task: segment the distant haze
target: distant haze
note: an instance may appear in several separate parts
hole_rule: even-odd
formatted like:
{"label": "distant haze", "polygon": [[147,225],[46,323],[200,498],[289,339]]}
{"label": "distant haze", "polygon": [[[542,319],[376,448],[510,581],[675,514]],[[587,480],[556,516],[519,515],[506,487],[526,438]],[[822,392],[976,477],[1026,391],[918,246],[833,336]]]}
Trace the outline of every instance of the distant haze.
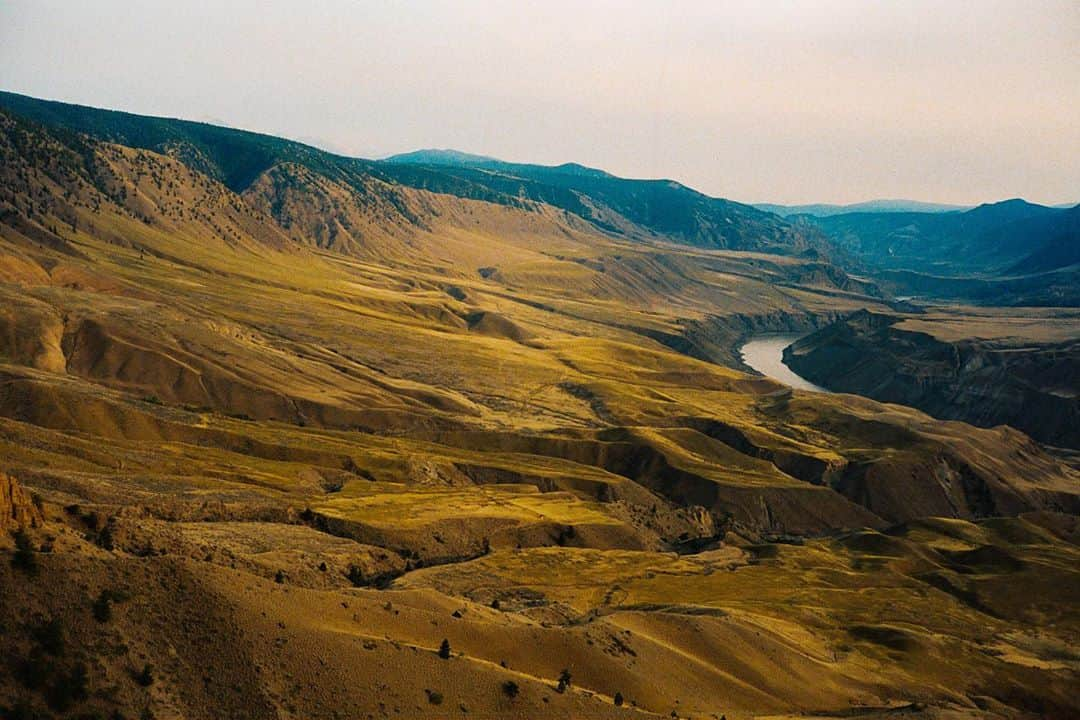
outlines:
{"label": "distant haze", "polygon": [[370,157],[429,147],[448,147],[516,161],[552,164],[573,161],[632,177],[671,177],[710,194],[746,201],[850,203],[884,196],[969,205],[1016,196],[1051,204],[1080,201],[1080,3],[1075,1],[785,2],[592,2],[549,0],[538,2],[372,2],[132,1],[0,0],[0,88],[36,96],[142,113],[201,119],[303,140],[339,152]]}

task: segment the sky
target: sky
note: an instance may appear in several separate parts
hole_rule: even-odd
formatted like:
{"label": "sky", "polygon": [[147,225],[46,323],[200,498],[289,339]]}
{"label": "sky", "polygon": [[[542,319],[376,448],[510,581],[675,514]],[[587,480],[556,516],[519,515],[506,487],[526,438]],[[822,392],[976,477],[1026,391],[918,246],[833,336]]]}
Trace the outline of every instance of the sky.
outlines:
{"label": "sky", "polygon": [[670,177],[709,194],[749,202],[856,202],[880,197],[967,204],[1017,197],[1050,204],[1080,201],[1080,0],[885,2],[858,0],[567,1],[323,0],[294,1],[0,0],[0,90],[139,113],[203,120],[298,139],[344,154],[373,158],[420,148],[452,148],[516,161],[551,164],[574,161],[628,177]]}

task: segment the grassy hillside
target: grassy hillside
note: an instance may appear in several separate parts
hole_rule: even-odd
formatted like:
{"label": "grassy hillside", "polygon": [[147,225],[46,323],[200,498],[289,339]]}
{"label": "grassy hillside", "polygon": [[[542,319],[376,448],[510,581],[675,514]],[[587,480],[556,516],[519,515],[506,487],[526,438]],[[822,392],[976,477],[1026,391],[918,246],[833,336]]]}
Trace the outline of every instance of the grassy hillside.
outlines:
{"label": "grassy hillside", "polygon": [[711,198],[670,180],[628,180],[578,166],[566,165],[552,168],[472,159],[468,156],[421,154],[376,162],[336,156],[300,143],[244,131],[181,120],[148,117],[42,100],[0,91],[0,108],[47,126],[86,134],[101,140],[170,155],[195,170],[220,180],[234,192],[245,191],[264,173],[281,164],[292,164],[345,184],[362,195],[369,196],[372,182],[377,180],[411,188],[533,210],[540,203],[567,211],[606,231],[633,238],[662,236],[673,241],[704,247],[763,250],[782,253],[823,252],[828,247],[819,233],[790,225],[776,216],[739,203]]}
{"label": "grassy hillside", "polygon": [[[615,235],[553,203],[489,202],[462,193],[440,192],[343,165],[323,169],[299,156],[199,171],[186,150],[139,147],[56,129],[0,113],[0,516],[23,532],[3,536],[0,569],[0,710],[17,717],[398,717],[659,717],[920,714],[927,717],[1069,715],[1075,708],[1075,517],[1080,501],[1077,473],[1011,428],[979,429],[852,396],[807,394],[720,364],[748,332],[813,328],[861,307],[886,309],[872,286],[812,257],[700,248],[639,232]],[[224,181],[241,165],[256,173],[242,188]]]}

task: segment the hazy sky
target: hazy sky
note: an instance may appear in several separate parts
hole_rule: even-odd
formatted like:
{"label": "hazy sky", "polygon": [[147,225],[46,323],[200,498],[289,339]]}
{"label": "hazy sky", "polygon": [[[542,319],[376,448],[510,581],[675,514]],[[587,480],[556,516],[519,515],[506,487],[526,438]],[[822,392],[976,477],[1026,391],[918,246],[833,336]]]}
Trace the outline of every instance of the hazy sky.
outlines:
{"label": "hazy sky", "polygon": [[714,195],[747,201],[846,202],[892,196],[963,204],[1019,196],[1049,204],[1080,200],[1080,0],[998,2],[744,1],[504,2],[302,1],[0,0],[0,88],[43,97],[144,113],[205,120],[301,139],[338,152],[371,157],[426,147],[449,147],[513,160],[551,164],[574,161],[633,177],[670,177]]}

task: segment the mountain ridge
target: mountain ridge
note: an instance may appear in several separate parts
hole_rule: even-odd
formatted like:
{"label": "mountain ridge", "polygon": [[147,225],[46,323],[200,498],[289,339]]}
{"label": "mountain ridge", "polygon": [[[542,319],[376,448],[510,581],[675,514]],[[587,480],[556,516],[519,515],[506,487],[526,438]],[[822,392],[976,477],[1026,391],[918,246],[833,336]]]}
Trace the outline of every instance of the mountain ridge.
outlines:
{"label": "mountain ridge", "polygon": [[632,238],[660,238],[696,246],[795,254],[811,251],[828,254],[828,242],[815,229],[798,227],[748,205],[710,197],[672,181],[624,179],[573,164],[551,167],[485,161],[480,165],[423,164],[366,160],[340,156],[294,141],[191,121],[149,117],[37,99],[0,91],[0,106],[47,126],[87,133],[97,138],[172,155],[193,168],[224,181],[229,188],[240,193],[275,165],[293,162],[364,193],[374,179],[411,188],[520,207],[533,203],[548,204],[574,214],[604,231]]}
{"label": "mountain ridge", "polygon": [[[1052,208],[1016,198],[994,203],[986,203],[962,212],[932,213],[887,213],[859,212],[820,217],[798,216],[824,232],[833,243],[868,269],[871,275],[894,287],[896,294],[924,295],[932,288],[931,296],[988,302],[1077,305],[1080,301],[1076,280],[1080,277],[1069,268],[1077,263],[1075,247],[1080,246],[1080,228],[1078,208]],[[1009,301],[1010,287],[1020,288],[1018,283],[1027,285]]]}
{"label": "mountain ridge", "polygon": [[814,203],[805,204],[751,203],[756,207],[786,217],[797,215],[808,215],[821,217],[858,212],[876,212],[880,213],[897,212],[930,212],[937,213],[969,210],[974,206],[899,199],[874,199],[855,203],[844,204]]}

